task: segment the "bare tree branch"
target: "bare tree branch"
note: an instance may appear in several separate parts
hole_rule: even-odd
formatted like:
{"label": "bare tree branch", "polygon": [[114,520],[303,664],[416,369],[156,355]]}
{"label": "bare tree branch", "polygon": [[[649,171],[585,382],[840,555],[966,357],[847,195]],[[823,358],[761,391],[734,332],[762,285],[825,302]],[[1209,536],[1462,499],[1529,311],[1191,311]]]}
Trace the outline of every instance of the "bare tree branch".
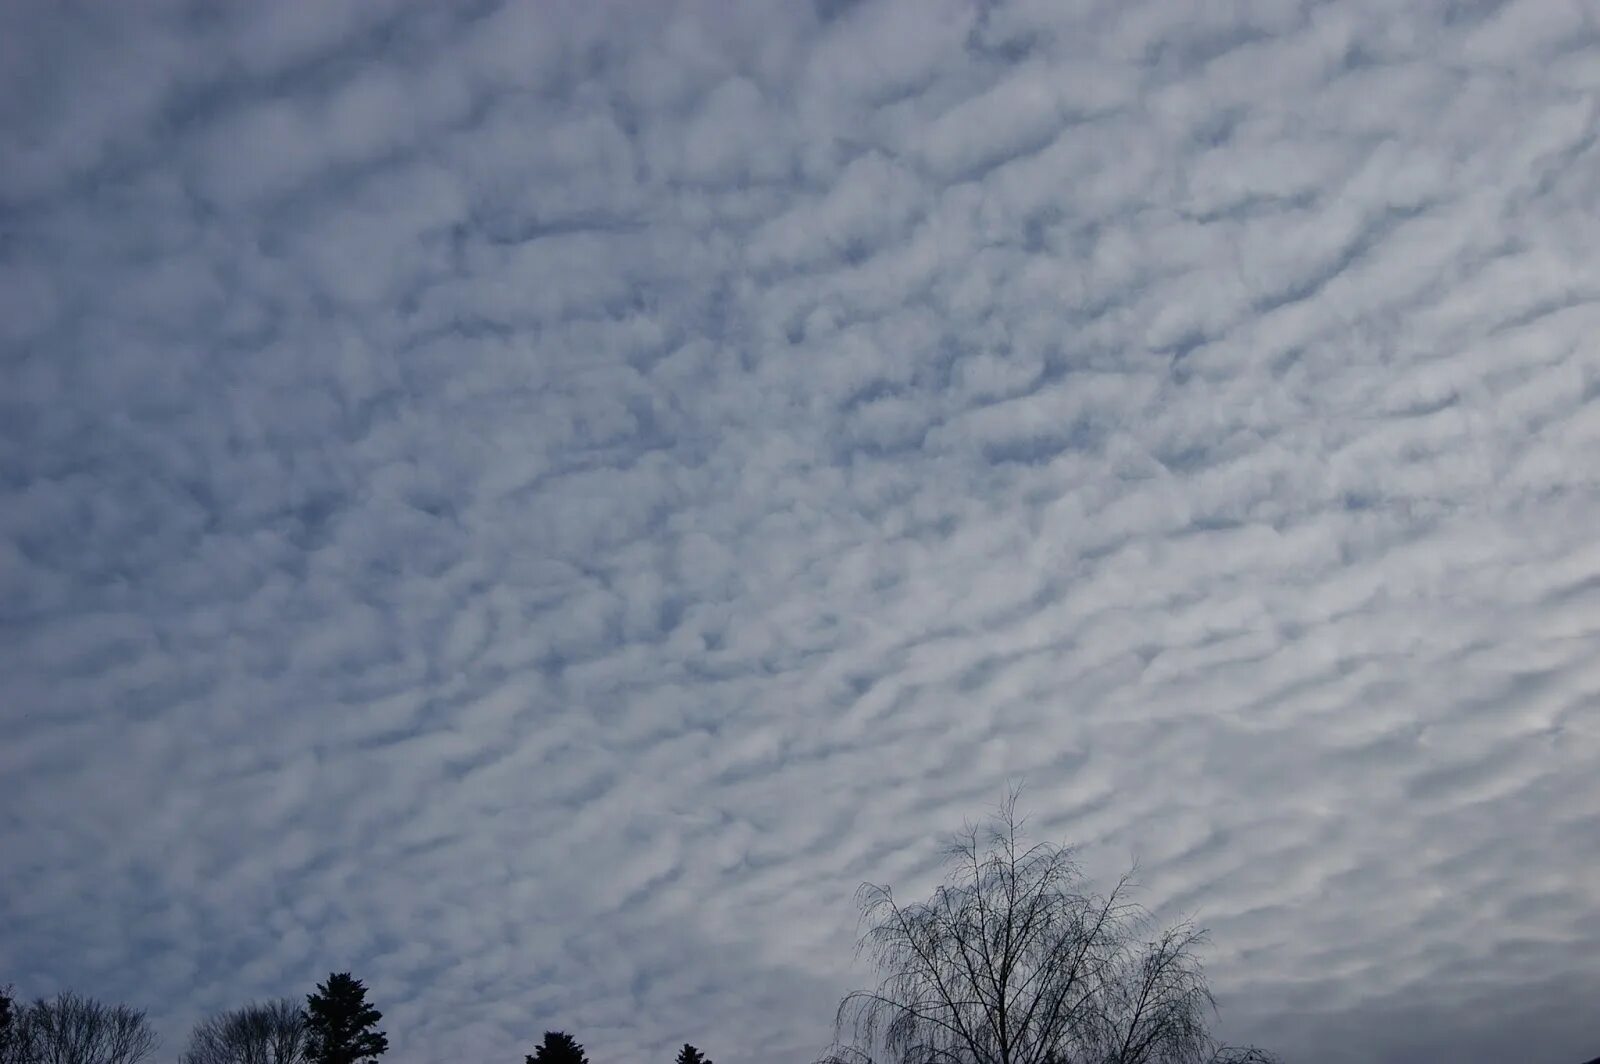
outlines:
{"label": "bare tree branch", "polygon": [[7,1053],[16,1064],[138,1064],[152,1053],[157,1043],[156,1035],[146,1021],[144,1012],[119,1005],[107,1005],[71,992],[64,992],[51,999],[40,999],[27,1006],[13,1023],[15,1044]]}
{"label": "bare tree branch", "polygon": [[878,987],[846,996],[837,1015],[837,1041],[823,1061],[833,1064],[1268,1064],[1275,1059],[1258,1050],[1222,1047],[1210,1036],[1207,1022],[1215,1009],[1198,956],[1205,933],[1186,924],[1153,930],[1150,914],[1128,900],[1131,878],[1126,875],[1103,897],[1088,888],[1069,848],[1045,844],[1026,845],[1014,791],[986,826],[965,828],[949,848],[950,875],[926,903],[902,904],[884,886],[864,885],[858,896],[865,928],[860,945],[882,972]]}
{"label": "bare tree branch", "polygon": [[196,1025],[181,1059],[181,1064],[305,1064],[307,1048],[306,1014],[297,1001],[285,998],[263,1003],[254,1003],[213,1016]]}

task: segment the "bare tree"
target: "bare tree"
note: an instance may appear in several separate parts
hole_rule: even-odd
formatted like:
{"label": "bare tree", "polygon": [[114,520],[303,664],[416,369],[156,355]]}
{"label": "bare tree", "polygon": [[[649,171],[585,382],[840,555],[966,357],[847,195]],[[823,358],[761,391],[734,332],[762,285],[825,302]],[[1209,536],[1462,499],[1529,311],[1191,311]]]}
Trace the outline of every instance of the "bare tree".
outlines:
{"label": "bare tree", "polygon": [[51,999],[40,999],[26,1007],[12,1024],[23,1043],[17,1047],[17,1058],[27,1064],[140,1064],[156,1047],[157,1039],[143,1012],[123,1005],[107,1005],[72,992],[63,992]]}
{"label": "bare tree", "polygon": [[306,1015],[301,1005],[295,999],[284,998],[262,1003],[254,1003],[212,1016],[195,1026],[181,1058],[181,1064],[304,1064],[307,1058],[307,1034]]}
{"label": "bare tree", "polygon": [[848,995],[839,1007],[837,1042],[822,1064],[1265,1064],[1274,1058],[1258,1050],[1219,1046],[1206,1029],[1214,1008],[1196,952],[1205,934],[1185,923],[1158,930],[1147,912],[1130,900],[1131,872],[1103,896],[1089,890],[1069,848],[1045,844],[1026,845],[1014,791],[986,826],[966,828],[948,849],[950,875],[926,902],[900,903],[887,886],[864,884],[858,896],[867,930],[860,943],[883,975],[877,988]]}

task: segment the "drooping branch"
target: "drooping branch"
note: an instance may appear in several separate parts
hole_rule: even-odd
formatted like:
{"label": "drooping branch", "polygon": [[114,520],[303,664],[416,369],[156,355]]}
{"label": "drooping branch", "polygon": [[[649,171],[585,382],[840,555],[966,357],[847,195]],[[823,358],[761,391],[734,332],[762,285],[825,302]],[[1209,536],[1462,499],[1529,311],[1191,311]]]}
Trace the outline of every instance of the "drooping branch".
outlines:
{"label": "drooping branch", "polygon": [[926,902],[902,904],[887,887],[865,885],[858,896],[866,925],[860,947],[883,973],[876,989],[848,994],[837,1013],[838,1042],[826,1060],[841,1064],[1193,1064],[1262,1064],[1273,1059],[1257,1050],[1232,1050],[1215,1045],[1206,1024],[1214,1008],[1198,955],[1205,934],[1183,923],[1149,935],[1153,918],[1128,898],[1132,879],[1124,875],[1105,896],[1090,890],[1069,848],[1042,843],[1026,845],[1013,794],[983,831],[969,826],[947,850],[951,873]]}

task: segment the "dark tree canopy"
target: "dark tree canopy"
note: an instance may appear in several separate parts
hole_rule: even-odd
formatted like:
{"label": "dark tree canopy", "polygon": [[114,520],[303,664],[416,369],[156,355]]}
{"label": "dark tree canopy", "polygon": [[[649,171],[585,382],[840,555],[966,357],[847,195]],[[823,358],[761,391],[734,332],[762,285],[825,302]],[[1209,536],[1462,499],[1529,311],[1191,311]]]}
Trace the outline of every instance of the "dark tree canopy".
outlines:
{"label": "dark tree canopy", "polygon": [[140,1064],[155,1048],[158,1040],[143,1012],[123,1005],[108,1005],[72,992],[63,992],[50,999],[40,999],[18,1010],[13,1003],[6,1033],[3,1059],[8,1064]]}
{"label": "dark tree canopy", "polygon": [[1104,896],[1089,890],[1067,847],[1025,843],[1014,792],[988,824],[962,832],[948,851],[950,875],[926,902],[901,903],[886,886],[864,885],[859,896],[868,929],[861,944],[883,973],[878,987],[846,996],[838,1014],[840,1041],[825,1061],[882,1064],[1195,1064],[1271,1060],[1265,1053],[1219,1046],[1206,1029],[1213,1006],[1197,954],[1204,933],[1185,924],[1160,929],[1128,896],[1131,881],[1126,875]]}
{"label": "dark tree canopy", "polygon": [[27,1018],[30,1006],[16,1001],[11,986],[0,987],[0,1064],[32,1064],[34,1056]]}
{"label": "dark tree canopy", "polygon": [[691,1044],[685,1043],[676,1058],[676,1064],[713,1064],[701,1051]]}
{"label": "dark tree canopy", "polygon": [[545,1031],[542,1044],[537,1046],[534,1053],[525,1057],[526,1064],[588,1064],[586,1055],[582,1046],[571,1036],[561,1031]]}
{"label": "dark tree canopy", "polygon": [[12,1053],[16,1014],[11,985],[0,988],[0,1064],[12,1064],[13,1058]]}
{"label": "dark tree canopy", "polygon": [[347,973],[334,973],[307,998],[306,1017],[307,1046],[305,1055],[310,1064],[356,1064],[363,1061],[374,1061],[388,1049],[388,1041],[384,1032],[375,1028],[382,1014],[366,1001],[366,986]]}
{"label": "dark tree canopy", "polygon": [[308,1034],[306,1013],[296,1000],[286,998],[264,1003],[254,1003],[213,1016],[195,1026],[181,1060],[181,1064],[306,1064]]}

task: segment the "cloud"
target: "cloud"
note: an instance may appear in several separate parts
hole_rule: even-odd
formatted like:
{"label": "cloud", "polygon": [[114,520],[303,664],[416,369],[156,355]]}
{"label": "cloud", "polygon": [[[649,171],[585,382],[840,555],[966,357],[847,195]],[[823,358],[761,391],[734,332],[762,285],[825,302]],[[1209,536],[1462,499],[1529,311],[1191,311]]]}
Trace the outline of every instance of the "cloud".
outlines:
{"label": "cloud", "polygon": [[335,967],[367,978],[406,1059],[511,1058],[548,1026],[575,1030],[597,1059],[660,1055],[691,1039],[721,1061],[807,1061],[828,1038],[833,1000],[866,974],[850,965],[856,883],[929,884],[939,838],[1025,776],[1039,829],[1076,842],[1101,873],[1138,856],[1152,906],[1209,924],[1223,1029],[1305,1061],[1582,1059],[1600,1034],[1550,994],[1594,997],[1600,618],[1596,450],[1600,443],[1593,21],[1578,4],[1237,4],[1200,14],[1167,4],[867,3],[837,5],[383,5],[189,9],[152,2],[95,15],[33,2],[1,14],[0,323],[0,660],[6,679],[0,959],[27,994],[69,987],[149,1007],[172,1044],[207,1010],[306,988]]}

